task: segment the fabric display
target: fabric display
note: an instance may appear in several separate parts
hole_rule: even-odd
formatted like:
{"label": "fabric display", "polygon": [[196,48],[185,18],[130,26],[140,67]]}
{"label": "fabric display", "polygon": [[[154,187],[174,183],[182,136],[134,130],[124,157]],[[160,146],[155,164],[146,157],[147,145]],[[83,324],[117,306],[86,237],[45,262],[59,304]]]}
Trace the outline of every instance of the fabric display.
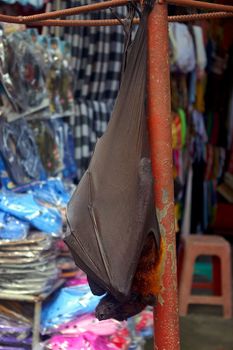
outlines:
{"label": "fabric display", "polygon": [[71,256],[69,251],[67,247],[63,241],[59,241],[58,244],[58,249],[59,253],[57,259],[57,265],[59,269],[60,269],[62,273],[62,277],[67,279],[74,278],[76,275],[77,277],[77,272],[78,270],[72,257]]}
{"label": "fabric display", "polygon": [[1,117],[0,122],[0,152],[5,164],[7,170],[11,178],[16,185],[22,185],[33,180],[39,180],[45,178],[45,174],[44,170],[42,166],[34,136],[30,128],[24,119],[20,119],[14,122],[9,123]]}
{"label": "fabric display", "polygon": [[42,233],[32,232],[25,239],[10,241],[0,241],[0,260],[1,264],[0,291],[1,295],[18,293],[25,294],[39,294],[50,290],[59,276],[59,271],[56,266],[56,252],[54,249],[54,244],[52,238]]}
{"label": "fabric display", "polygon": [[71,62],[70,47],[68,43],[63,41],[58,38],[39,35],[35,29],[22,30],[22,28],[18,27],[4,25],[0,32],[0,42],[3,49],[2,54],[0,76],[5,113],[8,113],[10,108],[16,113],[28,112],[31,108],[37,109],[49,106],[50,114],[61,114],[68,113],[69,116],[74,109],[73,98],[73,73],[71,67]]}
{"label": "fabric display", "polygon": [[170,53],[171,61],[171,71],[179,71],[183,73],[187,73],[192,71],[195,67],[196,63],[195,57],[194,44],[192,37],[186,24],[179,23],[169,23],[169,34],[171,54]]}
{"label": "fabric display", "polygon": [[9,348],[14,349],[25,349],[25,347],[30,346],[31,340],[31,325],[30,320],[24,317],[15,311],[13,312],[9,309],[1,305],[0,308],[0,344],[1,342],[0,348],[4,349],[8,349],[4,344],[13,344],[15,345]]}
{"label": "fabric display", "polygon": [[26,111],[28,108],[37,107],[43,103],[47,96],[47,92],[45,88],[45,83],[43,73],[41,67],[41,57],[36,55],[33,49],[29,32],[25,31],[15,32],[5,34],[1,28],[0,37],[2,49],[1,72],[0,76],[2,88],[3,88],[14,110],[18,112]]}
{"label": "fabric display", "polygon": [[65,179],[72,179],[76,177],[77,167],[74,158],[74,149],[73,136],[72,131],[70,125],[66,122],[59,118],[60,119],[42,120],[38,120],[40,119],[30,121],[29,123],[33,131],[41,160],[42,163],[47,175],[52,176],[62,175]]}
{"label": "fabric display", "polygon": [[70,180],[74,179],[78,173],[74,155],[75,151],[73,136],[73,131],[70,124],[69,118],[73,113],[74,106],[73,93],[73,72],[71,68],[70,45],[59,39],[39,35],[35,29],[23,30],[13,26],[4,26],[0,31],[0,40],[2,49],[1,56],[0,82],[1,110],[2,116],[0,120],[0,162],[1,182],[3,187],[8,189],[29,183],[36,180],[43,180],[50,176],[60,176]]}
{"label": "fabric display", "polygon": [[29,224],[25,222],[19,220],[15,217],[8,214],[6,212],[0,211],[0,239],[3,240],[11,240],[11,241],[24,239],[27,237],[29,229]]}
{"label": "fabric display", "polygon": [[[74,133],[75,155],[78,171],[78,180],[83,175],[87,168],[97,140],[105,132],[118,91],[120,78],[124,47],[124,29],[120,26],[114,26],[112,27],[68,27],[60,29],[60,34],[71,47],[72,59],[71,63],[74,70],[75,114],[71,121]],[[85,14],[80,14],[77,19],[106,19],[113,18],[113,13],[109,10],[104,11],[92,12]],[[61,8],[80,6],[90,3],[90,1],[84,0],[70,0],[72,1],[61,0]],[[116,10],[118,15],[124,17],[126,14],[125,7],[120,7]],[[56,4],[52,2],[52,8],[56,10]],[[76,16],[71,16],[72,20]]]}
{"label": "fabric display", "polygon": [[[139,349],[138,345],[143,343],[143,337],[150,337],[152,333],[153,318],[153,314],[152,310],[145,310],[134,319],[132,319],[128,322],[120,322],[113,319],[98,321],[93,314],[95,307],[99,301],[99,297],[93,295],[88,284],[86,276],[82,273],[78,272],[75,278],[67,281],[66,286],[56,293],[52,299],[44,305],[41,324],[43,334],[50,337],[44,344],[44,349],[60,349],[64,346],[71,350],[77,349],[80,345],[84,349],[102,350],[119,349],[129,350],[133,345],[135,349]],[[133,328],[134,336],[131,334],[132,322],[134,326]]]}
{"label": "fabric display", "polygon": [[[4,23],[0,29],[0,235],[0,294],[3,300],[10,296],[10,302],[4,301],[0,304],[0,349],[17,350],[31,348],[33,333],[32,329],[33,305],[13,301],[15,296],[25,297],[52,294],[43,302],[40,323],[40,349],[67,350],[143,350],[147,338],[153,338],[153,311],[160,289],[160,270],[164,246],[154,210],[153,186],[146,123],[145,101],[146,97],[146,23],[149,10],[145,7],[138,30],[121,26],[48,28],[48,35],[42,35],[36,30]],[[199,24],[169,23],[169,39],[171,79],[173,170],[175,195],[176,231],[184,234],[219,230],[232,231],[233,179],[233,46],[221,21],[216,20],[212,25]],[[134,5],[74,16],[70,19],[109,19],[136,14]],[[48,1],[40,0],[4,0],[8,4],[18,4],[39,9]],[[90,4],[90,0],[61,0],[58,6],[62,9]],[[56,9],[57,1],[50,1],[52,10]],[[125,34],[133,39],[128,47]],[[223,224],[222,216],[227,213],[227,217]],[[109,200],[116,204],[109,207]],[[119,249],[115,255],[115,245]]]}
{"label": "fabric display", "polygon": [[100,298],[92,294],[90,289],[86,281],[85,285],[82,281],[82,284],[66,287],[62,288],[54,298],[54,299],[44,306],[42,317],[42,332],[46,334],[46,333],[51,332],[51,328],[53,328],[63,324],[71,320],[76,316],[80,316],[88,313],[92,313],[98,303]]}
{"label": "fabric display", "polygon": [[[135,319],[133,331],[130,324],[110,319],[100,323],[94,316],[95,309],[101,298],[92,294],[86,276],[77,267],[62,239],[66,229],[65,218],[65,209],[73,191],[73,180],[77,174],[77,166],[75,159],[76,142],[73,138],[74,120],[71,116],[73,109],[73,72],[70,68],[74,60],[70,55],[70,45],[57,38],[41,36],[33,29],[16,33],[13,26],[4,26],[1,35],[1,44],[4,49],[1,64],[1,108],[0,175],[1,188],[0,193],[0,293],[2,297],[10,295],[14,298],[19,292],[22,296],[35,295],[50,292],[61,278],[65,279],[65,284],[52,295],[51,299],[43,303],[41,322],[41,331],[44,341],[41,347],[47,349],[79,349],[83,348],[102,349],[141,349],[144,337],[152,335],[152,323],[153,315],[151,310],[146,310]],[[96,59],[97,65],[93,70],[90,77],[93,87],[94,102],[80,98],[81,103],[76,109],[81,108],[84,115],[87,108],[95,114],[95,133],[92,137],[91,150],[97,138],[105,131],[117,90],[120,75],[123,44],[123,30],[118,27],[114,30],[103,28],[103,34],[94,33],[92,28],[92,42],[98,40],[104,42],[106,37],[120,42],[117,46],[113,43],[104,48],[100,44],[98,49],[89,56],[89,68],[92,61]],[[5,315],[0,304],[0,315],[2,327],[0,327],[0,347],[11,349],[30,348],[32,340],[32,321],[22,316],[20,311],[32,314],[32,310],[26,306],[21,309],[19,303],[14,303],[21,319],[16,318],[8,311]],[[95,86],[95,78],[99,76],[107,77],[108,91],[104,99],[105,89],[102,84]],[[106,59],[111,58],[111,66],[97,66],[103,57],[103,50],[106,51]],[[79,89],[84,91],[78,81]],[[100,102],[98,94],[102,93]],[[115,67],[115,57],[118,61]],[[114,85],[112,78],[116,80]]]}
{"label": "fabric display", "polygon": [[33,227],[37,229],[53,235],[60,235],[62,228],[62,219],[61,214],[56,208],[48,207],[39,203],[34,196],[30,193],[21,194],[10,192],[2,192],[0,195],[0,210],[1,210],[22,220],[30,223]]}
{"label": "fabric display", "polygon": [[[182,234],[200,232],[204,232],[213,226],[218,208],[219,201],[223,197],[230,203],[232,203],[231,189],[229,184],[232,180],[225,172],[229,163],[232,132],[232,110],[231,106],[232,88],[232,42],[228,41],[227,48],[222,38],[228,34],[224,32],[224,28],[219,29],[221,25],[215,21],[215,29],[206,26],[188,25],[177,23],[169,24],[171,76],[172,114],[172,129],[174,172],[175,189],[180,183],[179,190],[175,190],[176,208],[176,216],[179,221]],[[219,36],[213,33],[221,33],[221,41]],[[221,193],[221,198],[217,193]]]}
{"label": "fabric display", "polygon": [[[89,164],[97,139],[100,138],[105,131],[110,117],[119,86],[124,47],[124,35],[122,26],[117,27],[85,28],[80,27],[70,28],[61,28],[60,33],[71,46],[72,58],[72,65],[74,69],[75,80],[76,84],[74,88],[75,92],[75,116],[72,120],[75,140],[75,159],[77,160],[78,172],[78,179],[81,179]],[[205,53],[204,46],[200,32],[197,27],[196,34],[198,45],[198,60],[196,60],[195,53],[195,46],[190,32],[187,26],[183,24],[175,23],[170,25],[169,34],[170,32],[171,60],[171,66],[178,69],[180,73],[192,72],[197,63],[202,68],[205,64]],[[78,19],[101,19],[112,18],[112,14],[109,10],[96,13],[80,14]],[[71,1],[61,0],[61,7],[66,8],[72,6],[81,6],[87,4],[88,0],[73,0]],[[124,8],[117,8],[117,14],[123,18],[126,14]],[[55,4],[51,4],[55,10]],[[73,19],[78,17],[72,16]]]}
{"label": "fabric display", "polygon": [[[72,192],[72,186],[64,184],[59,178],[49,178],[48,180],[33,182],[20,186],[13,190],[1,190],[0,195],[1,198],[0,221],[0,293],[3,300],[10,295],[12,300],[20,294],[22,298],[30,295],[39,295],[50,292],[58,282],[62,276],[62,272],[63,268],[59,262],[60,244],[63,233],[64,210]],[[0,340],[1,344],[13,349],[23,347],[24,349],[31,346],[32,338],[32,324],[31,320],[25,323],[17,321],[2,312],[2,305],[0,305]]]}
{"label": "fabric display", "polygon": [[50,176],[58,176],[62,177],[68,181],[72,181],[76,176],[77,169],[74,157],[74,147],[72,131],[69,124],[60,118],[51,120],[46,119],[32,121],[28,122],[23,118],[13,122],[7,122],[6,119],[0,118],[0,182],[2,187],[6,189],[10,189],[29,184],[33,181],[44,180]]}
{"label": "fabric display", "polygon": [[34,50],[34,52],[38,54],[41,60],[48,95],[50,103],[50,110],[52,114],[57,113],[62,113],[73,110],[73,80],[71,64],[71,55],[70,53],[71,49],[69,43],[62,40],[56,37],[50,37],[37,34],[39,33],[34,29],[29,29],[27,32],[31,39],[31,44]]}

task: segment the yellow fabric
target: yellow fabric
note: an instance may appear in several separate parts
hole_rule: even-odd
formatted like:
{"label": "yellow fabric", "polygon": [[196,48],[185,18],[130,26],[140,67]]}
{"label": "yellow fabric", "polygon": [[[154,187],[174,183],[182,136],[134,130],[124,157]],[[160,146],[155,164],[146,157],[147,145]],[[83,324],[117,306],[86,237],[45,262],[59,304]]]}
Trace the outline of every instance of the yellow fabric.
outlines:
{"label": "yellow fabric", "polygon": [[197,81],[196,90],[196,108],[200,113],[204,113],[205,109],[204,95],[205,93],[205,78],[203,78]]}

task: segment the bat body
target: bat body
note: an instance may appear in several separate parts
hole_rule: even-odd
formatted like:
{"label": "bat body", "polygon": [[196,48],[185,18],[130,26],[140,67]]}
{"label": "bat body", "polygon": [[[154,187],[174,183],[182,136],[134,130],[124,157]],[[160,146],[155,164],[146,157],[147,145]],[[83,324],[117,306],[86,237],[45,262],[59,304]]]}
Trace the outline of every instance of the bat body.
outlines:
{"label": "bat body", "polygon": [[147,20],[148,12],[145,8],[137,34],[127,54],[127,63],[123,76],[120,89],[108,127],[104,135],[98,140],[88,169],[81,180],[68,205],[67,212],[67,217],[69,232],[65,240],[72,253],[76,263],[87,275],[91,290],[95,294],[104,296],[96,310],[97,318],[104,319],[111,317],[118,319],[124,319],[141,310],[148,304],[154,304],[156,294],[158,290],[157,274],[160,258],[160,234],[155,210],[153,184],[147,128],[147,123],[145,107],[146,97],[146,67],[147,59],[146,48]]}

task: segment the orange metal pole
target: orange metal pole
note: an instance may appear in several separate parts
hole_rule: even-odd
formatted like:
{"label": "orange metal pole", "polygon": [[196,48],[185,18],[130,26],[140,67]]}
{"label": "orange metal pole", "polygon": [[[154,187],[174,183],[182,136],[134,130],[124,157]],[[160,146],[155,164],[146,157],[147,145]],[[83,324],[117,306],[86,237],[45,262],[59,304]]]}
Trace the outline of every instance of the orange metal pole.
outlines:
{"label": "orange metal pole", "polygon": [[152,163],[153,173],[155,180],[155,194],[156,208],[159,221],[162,238],[165,245],[165,255],[162,268],[161,292],[158,299],[158,304],[154,312],[155,350],[180,350],[179,331],[179,325],[177,293],[176,256],[174,207],[173,180],[172,145],[171,126],[170,80],[169,63],[168,40],[168,25],[167,6],[164,1],[159,0],[155,5],[153,10],[150,14],[148,28],[148,116]]}

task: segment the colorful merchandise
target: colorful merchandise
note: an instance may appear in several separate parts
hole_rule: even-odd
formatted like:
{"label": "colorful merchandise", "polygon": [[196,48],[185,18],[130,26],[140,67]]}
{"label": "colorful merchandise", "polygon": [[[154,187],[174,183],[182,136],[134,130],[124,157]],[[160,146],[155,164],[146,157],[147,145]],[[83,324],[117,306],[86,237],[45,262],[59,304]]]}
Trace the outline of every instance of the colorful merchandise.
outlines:
{"label": "colorful merchandise", "polygon": [[36,295],[48,291],[53,287],[59,276],[59,271],[56,265],[56,260],[57,252],[52,237],[40,232],[32,232],[25,238],[17,240],[0,240],[0,290],[1,294],[7,294],[16,295],[20,292],[23,296],[25,294]]}
{"label": "colorful merchandise", "polygon": [[34,120],[30,122],[34,133],[39,152],[42,163],[46,171],[49,176],[56,176],[63,171],[63,159],[60,153],[60,150],[57,138],[56,137],[56,131],[53,126],[51,120]]}
{"label": "colorful merchandise", "polygon": [[29,33],[25,31],[20,31],[11,33],[5,36],[1,30],[0,40],[3,48],[1,64],[2,66],[0,77],[1,82],[8,97],[12,104],[13,108],[16,112],[22,112],[27,110],[30,108],[34,108],[39,106],[47,99],[47,93],[40,62],[39,60],[39,56],[35,54]]}
{"label": "colorful merchandise", "polygon": [[62,324],[71,320],[75,317],[80,316],[87,313],[93,313],[94,310],[100,299],[99,297],[93,295],[88,285],[77,285],[79,286],[66,287],[62,288],[49,302],[44,304],[42,315],[41,327],[44,334],[52,332],[55,329]]}
{"label": "colorful merchandise", "polygon": [[195,67],[196,61],[195,55],[194,44],[190,33],[187,25],[182,23],[175,23],[169,23],[169,33],[170,43],[172,51],[172,58],[171,71],[178,71],[183,73],[187,73],[193,71]]}
{"label": "colorful merchandise", "polygon": [[38,202],[32,194],[28,193],[24,194],[20,194],[11,192],[2,192],[0,195],[0,208],[1,210],[14,216],[29,223],[34,227],[41,231],[45,232],[54,236],[59,236],[62,231],[62,218],[60,212],[55,208],[49,208],[44,206]]}
{"label": "colorful merchandise", "polygon": [[9,123],[5,120],[1,118],[0,123],[0,154],[4,162],[6,168],[11,178],[16,185],[21,185],[37,179],[38,180],[45,178],[45,173],[40,160],[38,152],[33,133],[24,119],[20,119],[14,122]]}
{"label": "colorful merchandise", "polygon": [[25,190],[33,194],[34,198],[38,199],[40,202],[47,203],[58,208],[65,208],[70,198],[70,194],[68,190],[63,183],[60,178],[49,178],[48,180],[33,183],[28,186],[25,186],[17,189],[17,192],[25,192]]}
{"label": "colorful merchandise", "polygon": [[0,211],[0,240],[8,240],[12,241],[16,240],[17,241],[26,238],[28,234],[29,228],[29,227],[28,223],[21,221],[14,217],[4,212]]}
{"label": "colorful merchandise", "polygon": [[58,328],[57,332],[67,335],[73,335],[78,336],[78,335],[86,332],[90,332],[98,336],[110,336],[117,332],[116,331],[122,327],[121,323],[117,321],[112,319],[110,320],[99,321],[93,316],[95,315],[88,314],[83,316],[79,317],[72,321],[64,324]]}
{"label": "colorful merchandise", "polygon": [[102,337],[97,336],[91,333],[87,332],[77,337],[71,337],[60,335],[56,335],[51,338],[48,342],[45,348],[46,349],[59,350],[63,348],[67,350],[75,350],[79,349],[88,350],[117,350],[117,348],[106,339]]}

